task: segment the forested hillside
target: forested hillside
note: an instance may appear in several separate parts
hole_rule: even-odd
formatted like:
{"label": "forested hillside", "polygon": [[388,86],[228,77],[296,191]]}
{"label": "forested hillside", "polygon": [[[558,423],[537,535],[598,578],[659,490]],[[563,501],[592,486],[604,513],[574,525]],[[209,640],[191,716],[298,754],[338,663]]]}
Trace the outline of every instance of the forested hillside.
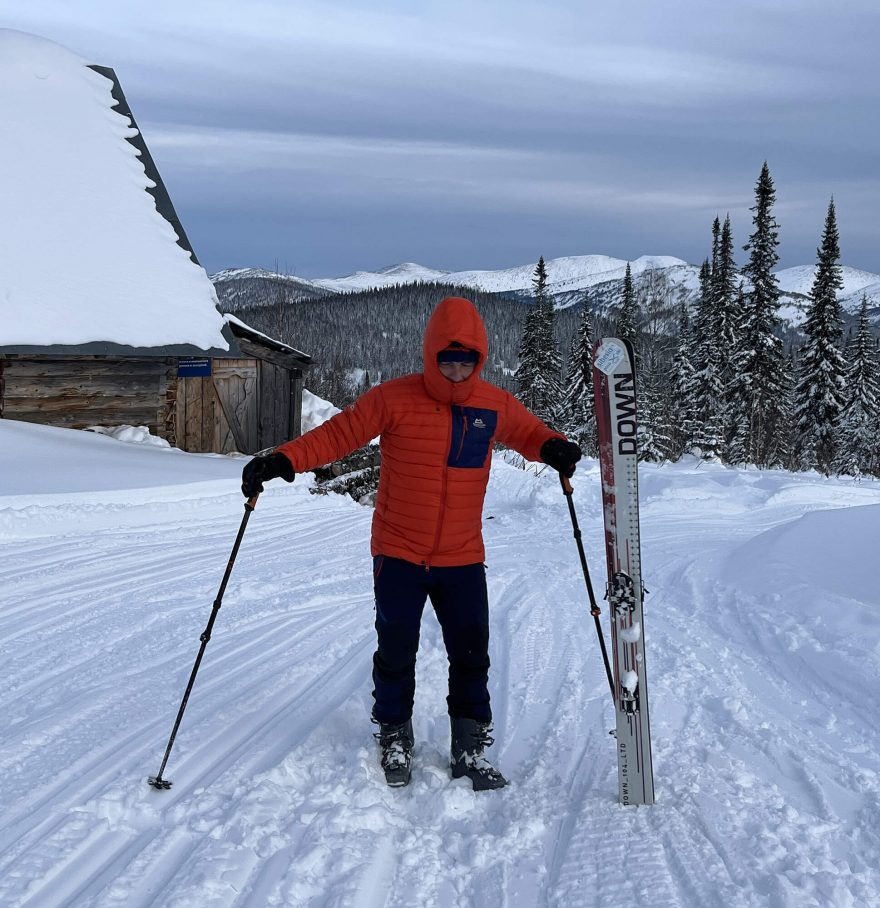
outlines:
{"label": "forested hillside", "polygon": [[[318,364],[309,377],[309,389],[340,407],[350,401],[358,392],[379,381],[422,369],[422,337],[429,315],[438,302],[446,296],[464,296],[473,301],[484,320],[489,337],[490,359],[483,377],[512,391],[524,318],[532,303],[461,287],[439,284],[410,284],[349,294],[333,294],[317,300],[290,299],[287,287],[281,282],[263,289],[264,302],[235,309],[238,316],[247,323],[312,355]],[[578,313],[578,307],[559,311],[555,327],[557,342],[567,350]],[[224,294],[224,285],[218,285],[218,293]]]}
{"label": "forested hillside", "polygon": [[578,442],[586,454],[596,454],[592,398],[592,350],[594,341],[612,333],[631,341],[636,351],[640,418],[639,457],[651,461],[677,460],[686,452],[727,463],[836,473],[880,475],[880,387],[873,274],[849,271],[862,288],[859,308],[844,309],[840,300],[846,289],[834,202],[830,202],[815,266],[784,275],[791,288],[784,294],[777,270],[780,227],[774,216],[775,188],[766,163],[756,184],[752,232],[743,248],[749,259],[737,268],[730,218],[713,220],[711,250],[701,268],[696,288],[672,277],[669,267],[645,268],[636,274],[627,262],[623,279],[599,282],[572,292],[555,293],[543,256],[535,269],[531,288],[496,294],[452,284],[410,283],[312,298],[315,286],[279,274],[243,279],[219,274],[216,286],[222,302],[255,327],[313,355],[317,364],[307,381],[311,390],[341,407],[374,383],[420,369],[422,335],[430,312],[445,295],[472,298],[486,323],[491,355],[483,376],[515,393],[534,413]]}

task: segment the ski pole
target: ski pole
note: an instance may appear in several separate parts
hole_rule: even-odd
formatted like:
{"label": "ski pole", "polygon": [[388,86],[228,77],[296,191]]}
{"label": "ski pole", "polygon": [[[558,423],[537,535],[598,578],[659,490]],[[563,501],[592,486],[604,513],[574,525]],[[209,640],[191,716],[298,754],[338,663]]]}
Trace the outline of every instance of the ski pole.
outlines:
{"label": "ski pole", "polygon": [[161,766],[157,774],[148,778],[148,784],[158,790],[166,790],[171,788],[172,782],[162,777],[176,737],[204,653],[211,636],[212,629],[219,610],[226,587],[250,516],[256,505],[259,493],[246,501],[244,505],[245,511],[217,596],[213,604],[212,611],[206,627],[200,637],[201,645],[194,663],[187,687],[183,696]]}
{"label": "ski pole", "polygon": [[563,491],[567,499],[574,535],[578,550],[590,603],[590,612],[594,619],[612,699],[616,703],[614,684],[604,637],[599,620],[601,610],[595,598],[579,527],[573,503],[573,488],[568,478],[559,473],[559,476]]}

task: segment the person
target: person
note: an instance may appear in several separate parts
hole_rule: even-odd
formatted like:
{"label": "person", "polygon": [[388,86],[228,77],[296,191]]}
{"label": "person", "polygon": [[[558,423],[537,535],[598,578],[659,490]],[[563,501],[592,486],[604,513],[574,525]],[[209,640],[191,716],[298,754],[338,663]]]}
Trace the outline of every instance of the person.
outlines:
{"label": "person", "polygon": [[341,458],[380,436],[381,469],[371,535],[377,644],[373,660],[373,722],[378,725],[381,764],[389,785],[400,786],[410,781],[414,741],[412,725],[416,659],[423,606],[430,599],[440,624],[449,664],[447,703],[451,728],[451,770],[453,778],[467,777],[475,790],[500,789],[507,781],[485,756],[485,749],[493,743],[488,678],[489,623],[481,519],[494,442],[504,443],[530,461],[543,461],[570,478],[581,455],[579,447],[547,426],[509,393],[479,377],[489,355],[486,329],[474,305],[464,298],[443,298],[429,319],[423,339],[423,371],[380,383],[325,423],[263,456],[257,456],[244,467],[242,489],[247,498],[261,493],[266,480],[293,477]]}

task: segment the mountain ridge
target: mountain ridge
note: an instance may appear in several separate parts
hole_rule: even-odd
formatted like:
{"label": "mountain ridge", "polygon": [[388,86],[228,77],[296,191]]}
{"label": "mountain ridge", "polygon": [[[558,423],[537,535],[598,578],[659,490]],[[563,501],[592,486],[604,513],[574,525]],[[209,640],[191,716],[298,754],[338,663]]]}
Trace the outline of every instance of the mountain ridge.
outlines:
{"label": "mountain ridge", "polygon": [[[286,303],[412,284],[438,284],[466,288],[527,301],[532,298],[534,263],[497,270],[446,271],[411,262],[403,262],[374,271],[358,271],[340,278],[323,278],[311,280],[257,268],[226,269],[211,276],[223,303],[231,308],[254,301],[253,288],[257,288],[268,305],[274,301],[272,288],[286,290]],[[671,306],[687,303],[693,306],[699,295],[699,266],[671,256],[642,256],[630,262],[603,255],[565,256],[547,261],[547,292],[558,310],[585,303],[599,314],[607,314],[620,298],[626,266],[630,265],[636,291],[643,299],[662,298]],[[775,271],[781,292],[780,318],[787,327],[797,330],[805,320],[816,265],[799,265]],[[872,323],[880,327],[880,275],[846,265],[840,265],[844,285],[838,296],[845,316],[851,319],[857,315],[863,294],[867,296]]]}
{"label": "mountain ridge", "polygon": [[[446,271],[411,262],[403,262],[372,271],[360,271],[338,278],[307,279],[257,268],[241,268],[225,269],[210,276],[213,283],[247,279],[276,280],[300,289],[309,296],[351,292],[411,283],[438,283],[467,287],[493,293],[531,294],[534,263],[497,270]],[[547,291],[561,305],[571,305],[573,301],[562,301],[559,297],[614,281],[623,281],[627,261],[603,255],[564,256],[546,261],[548,276]],[[635,282],[652,272],[664,274],[670,283],[689,297],[696,295],[699,289],[699,266],[671,256],[653,256],[645,255],[629,262]],[[873,307],[880,307],[880,275],[842,264],[841,269],[844,282],[839,298],[844,309],[851,313],[858,310],[863,292]],[[808,300],[816,265],[799,265],[775,271],[785,303],[804,308],[797,303]]]}

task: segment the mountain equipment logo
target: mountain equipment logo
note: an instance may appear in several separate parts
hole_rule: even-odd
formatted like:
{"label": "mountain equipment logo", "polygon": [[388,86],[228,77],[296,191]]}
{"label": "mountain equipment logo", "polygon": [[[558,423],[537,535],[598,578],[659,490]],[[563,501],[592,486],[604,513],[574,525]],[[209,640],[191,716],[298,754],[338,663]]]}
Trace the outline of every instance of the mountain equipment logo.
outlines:
{"label": "mountain equipment logo", "polygon": [[478,417],[478,418],[474,419],[473,424],[474,428],[484,429],[486,426],[482,419]]}

